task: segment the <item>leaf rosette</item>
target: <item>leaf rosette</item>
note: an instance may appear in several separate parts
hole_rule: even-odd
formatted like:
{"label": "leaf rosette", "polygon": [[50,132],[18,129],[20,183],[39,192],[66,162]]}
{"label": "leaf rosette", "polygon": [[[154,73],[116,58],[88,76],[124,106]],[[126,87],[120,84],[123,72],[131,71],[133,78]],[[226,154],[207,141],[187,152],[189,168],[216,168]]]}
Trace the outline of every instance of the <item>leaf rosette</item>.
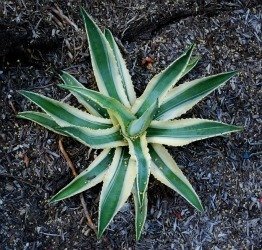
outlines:
{"label": "leaf rosette", "polygon": [[228,72],[202,78],[175,86],[180,79],[195,67],[200,58],[192,57],[194,46],[190,46],[187,51],[160,73],[155,76],[148,84],[143,94],[137,99],[131,77],[119,49],[110,31],[106,29],[103,33],[83,8],[81,12],[84,21],[94,73],[99,91],[87,89],[70,74],[62,71],[61,78],[64,82],[59,86],[70,91],[86,109],[86,112],[59,101],[28,91],[21,91],[20,93],[41,108],[44,112],[27,111],[18,113],[18,117],[30,120],[56,133],[66,136],[70,136],[89,147],[103,150],[99,156],[92,162],[90,166],[52,197],[51,202],[59,201],[80,193],[103,181],[99,205],[98,236],[100,238],[113,218],[132,193],[135,206],[135,218],[136,240],[140,238],[147,213],[147,191],[150,174],[182,196],[199,211],[203,211],[203,207],[199,198],[193,188],[172,157],[164,146],[183,146],[195,141],[239,131],[240,127],[210,120],[200,119],[178,119],[179,116],[185,113],[206,96],[229,80],[236,72]]}

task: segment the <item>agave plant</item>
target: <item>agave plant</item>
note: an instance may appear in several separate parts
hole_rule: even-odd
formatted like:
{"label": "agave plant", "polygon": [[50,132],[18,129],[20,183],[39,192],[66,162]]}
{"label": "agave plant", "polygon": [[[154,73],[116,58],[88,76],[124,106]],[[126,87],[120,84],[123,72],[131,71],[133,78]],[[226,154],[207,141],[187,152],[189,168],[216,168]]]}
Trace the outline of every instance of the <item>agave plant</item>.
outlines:
{"label": "agave plant", "polygon": [[70,74],[62,72],[61,77],[64,83],[58,86],[70,91],[87,110],[86,112],[62,102],[28,91],[21,91],[21,94],[41,108],[44,112],[27,111],[19,113],[18,117],[30,120],[56,133],[66,136],[70,136],[91,148],[102,149],[100,155],[78,176],[65,187],[52,197],[51,202],[59,201],[77,194],[86,190],[103,181],[99,206],[98,237],[100,237],[113,218],[132,193],[135,206],[135,218],[136,240],[140,238],[147,213],[147,191],[150,174],[185,198],[188,202],[198,210],[203,211],[202,203],[193,188],[172,157],[163,145],[176,146],[183,146],[192,142],[240,130],[240,127],[204,119],[176,119],[186,112],[206,96],[234,76],[235,72],[228,72],[206,77],[174,86],[182,77],[195,67],[199,58],[191,57],[194,45],[149,82],[143,94],[137,99],[131,78],[119,49],[110,31],[106,29],[103,33],[88,14],[82,8],[81,12],[84,22],[87,35],[92,64],[99,91],[87,89]]}

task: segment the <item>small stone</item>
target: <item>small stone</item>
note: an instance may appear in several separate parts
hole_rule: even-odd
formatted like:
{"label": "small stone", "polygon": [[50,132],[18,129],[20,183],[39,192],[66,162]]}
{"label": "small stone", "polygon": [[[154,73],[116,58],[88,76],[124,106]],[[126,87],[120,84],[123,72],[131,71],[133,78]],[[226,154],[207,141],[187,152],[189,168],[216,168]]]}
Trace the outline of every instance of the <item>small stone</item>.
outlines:
{"label": "small stone", "polygon": [[11,185],[9,184],[8,183],[5,187],[6,190],[9,191],[13,191],[14,189],[15,188]]}

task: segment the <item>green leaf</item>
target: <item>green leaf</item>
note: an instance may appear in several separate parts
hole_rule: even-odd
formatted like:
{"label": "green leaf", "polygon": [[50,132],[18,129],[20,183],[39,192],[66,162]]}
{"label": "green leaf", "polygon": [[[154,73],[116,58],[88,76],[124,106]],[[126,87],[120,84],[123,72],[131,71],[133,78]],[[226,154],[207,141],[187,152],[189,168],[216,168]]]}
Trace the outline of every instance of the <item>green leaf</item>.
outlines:
{"label": "green leaf", "polygon": [[139,204],[140,207],[143,203],[144,199],[147,189],[149,180],[151,159],[150,155],[148,151],[147,143],[145,134],[143,134],[143,135],[133,140],[128,139],[129,151],[132,161],[133,159],[136,163],[137,172],[136,183],[136,187],[139,195],[138,196],[138,201],[140,205]]}
{"label": "green leaf", "polygon": [[136,95],[133,84],[131,78],[131,77],[127,68],[124,60],[112,34],[109,29],[105,29],[105,36],[111,47],[116,60],[119,71],[124,89],[125,91],[125,93],[128,99],[130,104],[133,105],[136,99]]}
{"label": "green leaf", "polygon": [[138,98],[132,108],[132,112],[136,114],[138,117],[142,115],[158,98],[161,105],[163,99],[166,94],[177,82],[181,77],[189,62],[194,46],[191,46],[183,55],[176,60],[164,70],[160,73],[152,78],[144,92],[141,97]]}
{"label": "green leaf", "polygon": [[69,105],[65,103],[60,102],[36,93],[27,91],[20,91],[20,93],[38,106],[50,116],[51,116],[54,121],[61,127],[66,126],[77,126],[86,127],[94,129],[104,129],[112,127],[111,120],[103,118],[94,116],[80,110]]}
{"label": "green leaf", "polygon": [[[64,132],[62,131],[60,126],[48,115],[44,113],[37,112],[31,111],[26,111],[24,112],[19,112],[17,116],[19,118],[26,119],[36,123],[44,127],[53,132],[66,136],[69,136]],[[60,128],[60,130],[56,129],[59,128]]]}
{"label": "green leaf", "polygon": [[237,73],[235,72],[227,72],[207,77],[184,83],[173,89],[168,93],[162,104],[158,110],[156,116],[155,114],[155,119],[166,120],[173,119],[185,113],[189,110],[206,96],[219,87],[225,83]]}
{"label": "green leaf", "polygon": [[73,126],[75,127],[62,127],[61,130],[85,145],[90,146],[88,147],[99,149],[110,148],[127,145],[127,143],[123,140],[123,136],[121,135],[119,131],[119,127],[114,127],[107,129],[101,129],[95,130],[87,128]]}
{"label": "green leaf", "polygon": [[[76,93],[73,91],[70,92],[77,98],[77,99],[88,111],[90,113],[93,115],[102,117],[107,118],[109,118],[109,116],[106,110],[100,106],[95,102],[93,100],[89,99],[84,96],[81,95],[81,93]],[[84,88],[86,87],[83,85],[78,81],[71,75],[68,73],[63,71],[61,75],[60,76],[64,83],[67,85]]]}
{"label": "green leaf", "polygon": [[192,57],[189,61],[184,71],[183,72],[183,73],[180,78],[184,77],[186,74],[187,74],[196,66],[200,59],[200,57]]}
{"label": "green leaf", "polygon": [[238,131],[242,129],[241,127],[204,119],[180,119],[182,120],[166,121],[153,121],[147,131],[147,139],[149,143],[155,143],[168,145],[173,146],[182,146],[190,143],[196,141],[201,140],[207,138],[218,136]]}
{"label": "green leaf", "polygon": [[193,188],[187,179],[182,172],[178,167],[176,163],[166,149],[161,145],[153,144],[149,146],[150,153],[152,160],[151,172],[155,177],[157,179],[161,182],[169,187],[174,190],[182,196],[199,211],[204,211],[200,200]]}
{"label": "green leaf", "polygon": [[111,97],[108,97],[96,91],[65,85],[59,85],[63,88],[75,91],[75,92],[80,93],[88,98],[89,98],[96,102],[104,108],[111,112],[116,118],[120,124],[123,131],[123,133],[130,123],[132,121],[137,118],[125,107],[125,106],[115,99]]}
{"label": "green leaf", "polygon": [[128,127],[127,132],[130,135],[128,136],[134,137],[143,134],[150,124],[158,108],[158,100],[155,102],[154,102],[150,108],[144,112],[144,114],[137,119],[131,122]]}
{"label": "green leaf", "polygon": [[137,241],[140,239],[141,235],[143,229],[147,214],[147,208],[148,204],[147,193],[145,193],[144,199],[141,205],[139,202],[139,195],[137,190],[136,185],[134,185],[133,190],[133,196],[135,207],[135,223],[136,239]]}
{"label": "green leaf", "polygon": [[50,202],[56,202],[70,197],[80,193],[94,186],[102,181],[108,169],[108,167],[112,162],[114,154],[115,149],[105,149],[90,165],[90,166],[75,178],[66,186],[62,189],[55,195],[51,198]]}
{"label": "green leaf", "polygon": [[105,174],[104,182],[100,197],[99,210],[98,235],[99,239],[108,225],[115,215],[124,204],[128,198],[131,192],[134,182],[136,174],[135,162],[132,160],[130,160],[130,156],[128,152],[128,148],[126,147],[122,148],[120,147],[116,149],[112,164],[110,165],[106,175]]}
{"label": "green leaf", "polygon": [[84,22],[87,35],[92,64],[94,72],[98,87],[101,93],[112,97],[116,99],[125,105],[125,106],[130,107],[130,104],[125,93],[124,87],[123,87],[116,60],[113,53],[112,49],[109,44],[104,35],[92,19],[86,12],[82,7],[81,12]]}

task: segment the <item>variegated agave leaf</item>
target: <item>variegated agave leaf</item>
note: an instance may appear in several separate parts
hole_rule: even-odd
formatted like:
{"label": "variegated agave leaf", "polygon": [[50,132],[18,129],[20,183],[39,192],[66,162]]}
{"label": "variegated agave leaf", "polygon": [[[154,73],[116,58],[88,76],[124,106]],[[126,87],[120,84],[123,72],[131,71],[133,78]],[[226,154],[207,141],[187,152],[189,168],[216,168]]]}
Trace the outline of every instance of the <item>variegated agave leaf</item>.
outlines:
{"label": "variegated agave leaf", "polygon": [[61,78],[64,84],[59,87],[69,90],[87,110],[83,111],[67,104],[29,91],[21,91],[21,94],[41,108],[43,112],[27,111],[19,113],[18,117],[32,121],[54,132],[64,136],[70,136],[91,148],[103,149],[99,156],[92,162],[88,168],[52,197],[51,202],[63,200],[86,190],[103,181],[103,185],[99,205],[98,237],[100,237],[121,207],[132,193],[135,206],[135,222],[136,240],[140,238],[146,218],[148,201],[147,192],[150,174],[167,186],[174,190],[199,211],[203,211],[203,207],[199,198],[193,188],[172,157],[162,144],[172,146],[183,146],[195,141],[239,131],[240,127],[219,122],[202,119],[176,119],[190,109],[207,95],[222,85],[235,75],[235,72],[228,72],[206,77],[174,86],[180,79],[196,66],[200,57],[192,57],[193,45],[183,54],[149,82],[144,93],[137,99],[131,79],[124,60],[111,32],[107,30],[103,33],[88,14],[82,8],[82,13],[87,35],[92,64],[99,91],[90,90],[77,81],[77,79],[68,73],[62,71]]}

